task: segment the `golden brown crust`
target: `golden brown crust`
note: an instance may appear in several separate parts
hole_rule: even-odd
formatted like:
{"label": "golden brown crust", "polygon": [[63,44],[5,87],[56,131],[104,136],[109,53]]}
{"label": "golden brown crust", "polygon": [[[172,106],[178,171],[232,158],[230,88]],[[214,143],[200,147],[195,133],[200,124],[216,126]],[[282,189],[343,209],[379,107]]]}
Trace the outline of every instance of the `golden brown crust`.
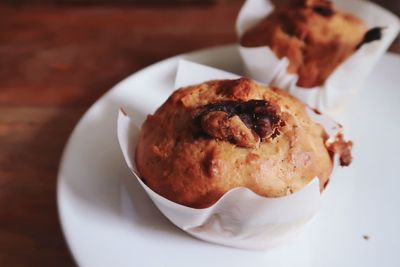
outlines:
{"label": "golden brown crust", "polygon": [[[213,81],[177,90],[169,98],[153,115],[149,115],[143,125],[136,155],[136,164],[141,177],[148,186],[161,195],[173,201],[190,207],[203,208],[212,205],[226,192],[235,187],[247,187],[262,196],[271,197],[284,196],[301,189],[315,177],[319,177],[322,188],[329,178],[332,168],[332,160],[325,146],[326,134],[321,126],[311,121],[306,112],[304,104],[281,90],[274,88],[266,88],[243,78],[238,80],[229,80]],[[194,116],[199,109],[212,103],[224,103],[224,101],[236,101],[240,103],[247,103],[254,100],[275,103],[279,108],[279,121],[277,128],[280,132],[275,137],[253,140],[254,134],[260,135],[246,123],[248,128],[243,128],[246,118],[243,114],[227,116],[219,111],[208,112],[208,117],[203,117],[203,123],[207,124],[206,129],[197,123]],[[224,135],[230,135],[237,129],[243,131],[236,140],[226,139]],[[228,130],[217,130],[221,122],[223,127],[232,127]],[[278,112],[277,108],[272,105],[268,112]],[[258,144],[245,146],[241,142],[254,142]],[[233,121],[225,122],[226,117]],[[270,123],[278,121],[272,118]]]}
{"label": "golden brown crust", "polygon": [[279,58],[288,57],[289,62],[288,73],[296,73],[300,76],[297,85],[308,88],[322,85],[337,66],[354,53],[362,41],[367,30],[362,21],[353,15],[335,9],[329,1],[321,0],[298,0],[293,2],[292,5],[275,10],[273,13],[245,33],[240,40],[241,44],[246,47],[269,46]]}

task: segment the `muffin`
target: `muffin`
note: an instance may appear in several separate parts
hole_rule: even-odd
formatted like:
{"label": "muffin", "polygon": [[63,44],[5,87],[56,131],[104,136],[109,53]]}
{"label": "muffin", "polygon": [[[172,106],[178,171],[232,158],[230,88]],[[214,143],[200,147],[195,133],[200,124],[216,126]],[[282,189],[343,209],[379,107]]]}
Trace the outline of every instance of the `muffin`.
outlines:
{"label": "muffin", "polygon": [[278,58],[288,57],[289,62],[288,73],[298,74],[297,86],[309,88],[323,85],[328,77],[332,74],[335,69],[349,57],[364,43],[379,39],[381,35],[380,28],[374,28],[369,31],[362,21],[353,15],[336,9],[329,0],[294,0],[288,5],[276,9],[252,28],[248,29],[241,37],[240,42],[243,47],[253,47],[268,46]]}
{"label": "muffin", "polygon": [[195,208],[204,208],[212,205],[229,190],[239,187],[246,187],[262,197],[280,197],[299,191],[314,178],[318,176],[321,191],[328,181],[333,167],[333,154],[338,151],[342,154],[342,165],[348,165],[351,160],[351,143],[343,141],[341,135],[331,142],[323,128],[311,120],[307,114],[305,105],[284,91],[259,85],[246,78],[234,80],[215,80],[177,90],[168,99],[153,115],[149,115],[142,126],[135,159],[137,169],[143,182],[158,194],[176,203]]}

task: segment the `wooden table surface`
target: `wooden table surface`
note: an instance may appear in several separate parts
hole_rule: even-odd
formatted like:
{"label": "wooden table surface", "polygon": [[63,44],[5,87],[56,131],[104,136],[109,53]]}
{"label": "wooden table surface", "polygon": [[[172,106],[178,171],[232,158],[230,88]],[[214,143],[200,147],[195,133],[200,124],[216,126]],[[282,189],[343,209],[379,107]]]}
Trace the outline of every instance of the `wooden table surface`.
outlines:
{"label": "wooden table surface", "polygon": [[[174,55],[202,48],[234,42],[235,38],[233,25],[242,1],[220,1],[213,5],[139,6],[123,5],[119,6],[21,5],[0,4],[0,266],[75,266],[64,240],[57,215],[56,194],[57,173],[62,150],[74,126],[90,105],[111,87],[125,77],[150,64]],[[390,50],[400,52],[400,43],[398,39]]]}

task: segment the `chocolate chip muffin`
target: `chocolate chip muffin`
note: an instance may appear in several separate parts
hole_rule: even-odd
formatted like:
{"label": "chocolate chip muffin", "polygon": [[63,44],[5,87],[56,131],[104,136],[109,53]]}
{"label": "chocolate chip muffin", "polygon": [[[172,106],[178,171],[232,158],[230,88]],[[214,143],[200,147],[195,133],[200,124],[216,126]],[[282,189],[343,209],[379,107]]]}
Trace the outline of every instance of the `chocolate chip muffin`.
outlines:
{"label": "chocolate chip muffin", "polygon": [[172,201],[194,208],[204,208],[214,204],[225,192],[237,187],[247,187],[261,196],[270,197],[279,197],[288,195],[301,189],[315,177],[320,179],[321,191],[329,178],[333,166],[332,159],[333,152],[330,148],[339,148],[347,153],[344,166],[351,160],[348,143],[341,146],[327,146],[326,142],[328,137],[323,128],[311,120],[307,114],[305,105],[285,92],[275,88],[265,88],[245,78],[235,80],[221,80],[211,81],[177,90],[169,98],[153,115],[149,115],[143,125],[136,153],[136,165],[143,181],[156,192]]}
{"label": "chocolate chip muffin", "polygon": [[381,28],[374,28],[369,31],[362,21],[358,18],[348,13],[336,9],[330,1],[322,0],[296,0],[290,2],[290,5],[279,8],[275,10],[268,16],[242,35],[240,42],[242,46],[247,47],[269,46],[278,58],[288,57],[289,62],[288,73],[297,73],[299,77],[297,85],[302,87],[309,88],[322,85],[335,69],[339,65],[354,53],[362,44],[380,39],[381,35]]}

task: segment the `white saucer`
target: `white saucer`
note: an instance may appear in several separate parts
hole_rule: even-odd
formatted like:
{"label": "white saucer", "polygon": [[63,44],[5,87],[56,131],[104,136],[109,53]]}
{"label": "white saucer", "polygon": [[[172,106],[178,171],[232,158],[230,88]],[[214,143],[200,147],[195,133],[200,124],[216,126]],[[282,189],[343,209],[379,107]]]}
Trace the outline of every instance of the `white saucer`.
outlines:
{"label": "white saucer", "polygon": [[347,169],[339,170],[331,183],[320,214],[301,237],[284,247],[268,252],[256,252],[224,247],[197,240],[172,225],[156,208],[131,175],[122,157],[116,138],[116,122],[118,110],[121,106],[132,116],[141,121],[158,107],[171,93],[178,59],[180,57],[240,74],[243,67],[235,45],[231,45],[200,51],[162,61],[132,75],[118,84],[92,106],[77,125],[65,149],[58,177],[58,205],[62,226],[69,246],[79,266],[192,266],[336,266],[400,266],[400,258],[397,254],[400,250],[400,193],[400,175],[397,168],[400,164],[400,74],[400,56],[387,54],[381,60],[359,96],[343,118],[347,134],[355,143],[353,165]]}

